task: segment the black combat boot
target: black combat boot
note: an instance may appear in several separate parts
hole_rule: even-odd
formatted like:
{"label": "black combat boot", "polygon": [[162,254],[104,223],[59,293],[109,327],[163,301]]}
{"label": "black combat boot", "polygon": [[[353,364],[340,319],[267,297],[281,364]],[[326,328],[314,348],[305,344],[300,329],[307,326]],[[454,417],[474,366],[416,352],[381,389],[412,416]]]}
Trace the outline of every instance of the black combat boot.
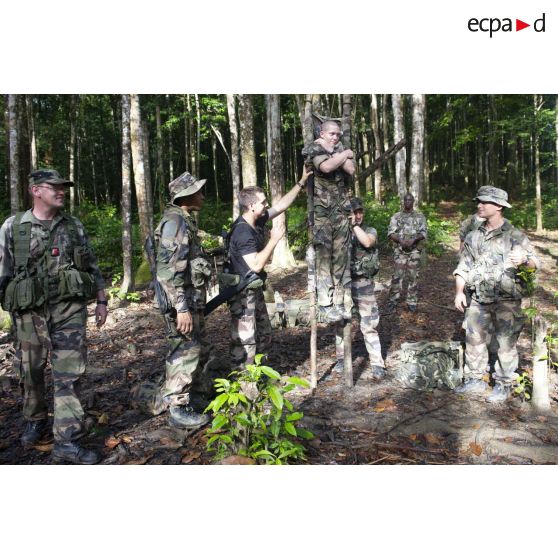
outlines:
{"label": "black combat boot", "polygon": [[71,441],[69,442],[55,443],[52,452],[52,458],[53,462],[58,463],[66,462],[75,464],[92,465],[98,463],[102,457],[97,452],[83,448],[76,442]]}
{"label": "black combat boot", "polygon": [[417,304],[408,303],[408,311],[412,313],[416,313],[417,311]]}
{"label": "black combat boot", "polygon": [[183,429],[190,429],[202,427],[210,421],[210,416],[195,412],[191,407],[179,406],[169,407],[169,417],[168,422],[170,426]]}
{"label": "black combat boot", "polygon": [[47,421],[46,419],[39,419],[41,420],[27,421],[24,432],[21,437],[21,441],[22,445],[25,449],[29,449],[33,447],[42,437],[46,433]]}
{"label": "black combat boot", "polygon": [[487,397],[487,401],[491,403],[501,403],[505,401],[511,397],[512,387],[511,385],[505,385],[501,383],[497,382],[494,387],[491,394]]}
{"label": "black combat boot", "polygon": [[389,301],[386,307],[385,314],[389,314],[393,313],[396,309],[397,305],[397,302]]}
{"label": "black combat boot", "polygon": [[386,370],[384,367],[377,365],[372,365],[370,369],[372,377],[377,380],[381,380],[385,378],[386,374]]}
{"label": "black combat boot", "polygon": [[481,379],[467,379],[465,383],[458,387],[453,390],[457,393],[461,394],[465,394],[484,393],[488,387],[486,383]]}

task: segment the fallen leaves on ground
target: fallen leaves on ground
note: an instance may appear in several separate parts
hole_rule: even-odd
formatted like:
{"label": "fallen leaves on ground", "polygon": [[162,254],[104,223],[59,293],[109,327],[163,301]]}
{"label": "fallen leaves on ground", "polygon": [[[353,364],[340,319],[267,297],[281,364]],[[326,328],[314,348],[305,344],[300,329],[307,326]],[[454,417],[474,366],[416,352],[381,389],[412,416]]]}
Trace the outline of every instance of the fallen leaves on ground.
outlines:
{"label": "fallen leaves on ground", "polygon": [[431,433],[426,433],[425,435],[425,439],[427,443],[434,445],[440,445],[442,442],[441,438],[435,434]]}
{"label": "fallen leaves on ground", "polygon": [[120,444],[122,440],[113,436],[110,436],[110,437],[106,439],[105,444],[106,447],[112,450],[113,449]]}
{"label": "fallen leaves on ground", "polygon": [[376,412],[393,411],[397,409],[397,407],[395,403],[392,399],[386,399],[376,403],[374,410]]}
{"label": "fallen leaves on ground", "polygon": [[472,441],[469,445],[469,449],[474,455],[479,456],[482,454],[482,450],[483,451],[481,446],[473,442]]}
{"label": "fallen leaves on ground", "polygon": [[193,452],[189,452],[182,457],[181,462],[183,464],[188,464],[197,459],[201,456],[201,452],[199,451],[191,451]]}
{"label": "fallen leaves on ground", "polygon": [[41,452],[51,452],[53,448],[54,443],[49,443],[47,444],[43,444],[35,445],[34,448],[35,449]]}

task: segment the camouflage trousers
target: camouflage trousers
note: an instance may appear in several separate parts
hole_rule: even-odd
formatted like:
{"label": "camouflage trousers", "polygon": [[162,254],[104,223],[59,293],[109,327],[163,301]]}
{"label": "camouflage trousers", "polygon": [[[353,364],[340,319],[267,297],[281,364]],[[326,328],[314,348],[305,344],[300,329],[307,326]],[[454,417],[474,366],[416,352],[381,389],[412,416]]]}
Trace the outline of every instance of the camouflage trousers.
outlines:
{"label": "camouflage trousers", "polygon": [[208,360],[210,351],[205,329],[205,321],[203,310],[191,310],[193,325],[191,334],[182,334],[176,330],[176,319],[171,317],[169,321],[170,331],[168,337],[170,347],[165,360],[165,372],[158,380],[145,382],[132,388],[130,395],[133,406],[155,415],[162,413],[172,406],[185,406],[189,404],[191,393],[197,393],[203,396],[211,393],[211,379],[205,376],[204,366]]}
{"label": "camouflage trousers", "polygon": [[397,303],[401,295],[401,292],[406,275],[407,277],[407,303],[416,305],[418,297],[418,285],[419,269],[421,256],[421,252],[417,250],[413,250],[410,252],[404,252],[400,250],[394,250],[394,268],[388,300],[390,302]]}
{"label": "camouflage trousers", "polygon": [[[374,292],[374,280],[361,277],[352,280],[351,288],[353,307],[353,313],[359,320],[361,330],[369,357],[371,365],[384,367],[384,361],[382,357],[380,341],[378,336],[377,327],[379,323],[379,312],[377,303]],[[338,326],[336,332],[336,356],[337,360],[343,360],[344,356],[343,331],[343,326]]]}
{"label": "camouflage trousers", "polygon": [[86,369],[86,329],[87,309],[83,302],[66,301],[46,306],[46,310],[32,310],[14,314],[17,339],[14,367],[19,375],[23,388],[23,416],[30,421],[46,419],[48,415],[48,409],[45,397],[45,379],[44,374],[49,354],[52,368],[54,409],[53,434],[55,442],[65,442],[77,439],[84,434],[84,412],[79,400],[79,381]]}
{"label": "camouflage trousers", "polygon": [[252,364],[256,354],[268,352],[271,345],[272,330],[265,302],[262,287],[255,289],[245,289],[233,297],[229,303],[231,315],[231,343],[230,356],[233,369],[238,369],[247,364]]}
{"label": "camouflage trousers", "polygon": [[336,211],[330,216],[317,213],[315,217],[314,230],[314,245],[316,257],[316,280],[318,305],[327,306],[334,304],[343,305],[350,296],[350,231],[348,217],[343,213]]}
{"label": "camouflage trousers", "polygon": [[488,363],[488,348],[494,336],[498,342],[497,359],[495,364],[494,381],[505,384],[511,384],[518,366],[518,359],[517,342],[525,321],[525,317],[521,310],[521,300],[503,300],[491,303],[481,304],[472,299],[470,306],[466,310],[463,326],[466,332],[466,344],[464,374],[465,380],[472,379],[481,379],[486,372]]}

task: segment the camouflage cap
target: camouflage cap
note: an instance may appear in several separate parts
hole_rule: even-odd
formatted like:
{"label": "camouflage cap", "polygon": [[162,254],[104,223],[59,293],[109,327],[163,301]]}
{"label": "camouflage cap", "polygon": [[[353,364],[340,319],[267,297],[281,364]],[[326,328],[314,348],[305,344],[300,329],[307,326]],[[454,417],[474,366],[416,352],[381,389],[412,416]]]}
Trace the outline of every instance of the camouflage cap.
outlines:
{"label": "camouflage cap", "polygon": [[45,183],[56,185],[63,185],[74,186],[74,183],[72,181],[62,178],[58,171],[51,169],[38,169],[30,173],[28,177],[29,182],[29,186],[39,185]]}
{"label": "camouflage cap", "polygon": [[185,172],[168,184],[172,202],[181,197],[192,195],[201,189],[206,182],[206,179],[199,180],[188,172]]}
{"label": "camouflage cap", "polygon": [[360,198],[356,197],[350,199],[351,208],[353,212],[359,210],[364,210],[364,207]]}
{"label": "camouflage cap", "polygon": [[501,206],[507,207],[511,208],[512,207],[508,202],[508,195],[506,191],[502,189],[487,185],[485,186],[481,186],[477,192],[476,196],[473,201],[491,202]]}

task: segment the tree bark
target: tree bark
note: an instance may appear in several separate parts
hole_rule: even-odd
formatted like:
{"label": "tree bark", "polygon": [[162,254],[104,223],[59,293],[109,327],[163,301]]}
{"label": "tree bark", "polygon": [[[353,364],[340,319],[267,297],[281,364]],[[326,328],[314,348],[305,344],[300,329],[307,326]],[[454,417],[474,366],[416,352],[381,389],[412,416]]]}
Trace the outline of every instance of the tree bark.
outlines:
{"label": "tree bark", "polygon": [[256,158],[254,142],[253,116],[252,99],[251,95],[243,94],[238,96],[239,105],[240,141],[241,160],[242,170],[242,184],[243,188],[253,186],[257,186],[257,177]]}
{"label": "tree bark", "polygon": [[[156,124],[157,157],[157,172],[155,184],[155,196],[158,200],[161,213],[164,207],[164,202],[163,202],[166,185],[163,156],[163,143],[162,126],[160,105],[157,103],[155,108]],[[186,165],[187,163],[187,157],[186,159]]]}
{"label": "tree bark", "polygon": [[196,142],[195,165],[195,174],[196,178],[200,178],[200,157],[201,135],[201,114],[199,96],[198,94],[195,94],[196,116]]}
{"label": "tree bark", "polygon": [[235,98],[235,94],[227,94],[227,107],[229,123],[231,147],[231,171],[233,186],[233,221],[239,217],[240,211],[238,197],[241,183],[240,166],[240,159],[239,140]]}
{"label": "tree bark", "polygon": [[536,231],[539,233],[543,231],[542,205],[541,190],[540,161],[540,138],[538,126],[538,115],[542,107],[542,100],[540,95],[536,94],[533,96],[534,116],[534,130],[533,134],[534,152],[534,157],[536,196]]}
{"label": "tree bark", "polygon": [[[374,159],[378,159],[381,155],[382,149],[378,110],[378,99],[376,94],[371,94],[371,105],[370,109],[371,115],[371,124],[374,140]],[[381,167],[378,167],[374,174],[374,196],[376,201],[380,203],[382,196],[382,174]]]}
{"label": "tree bark", "polygon": [[122,228],[123,278],[120,290],[120,297],[123,298],[133,287],[132,244],[131,199],[131,175],[132,171],[131,156],[130,117],[130,95],[122,95],[122,200],[121,204]]}
{"label": "tree bark", "polygon": [[33,106],[33,100],[31,95],[26,95],[25,98],[26,102],[27,114],[28,127],[29,133],[30,155],[30,162],[31,170],[36,170],[38,162],[36,139],[35,126]]}
{"label": "tree bark", "polygon": [[17,120],[17,95],[9,94],[8,97],[8,141],[9,163],[10,189],[10,204],[11,214],[15,214],[19,210],[20,206],[19,179],[19,158],[18,154],[19,142],[19,138]]}
{"label": "tree bark", "polygon": [[153,220],[153,197],[151,166],[149,134],[147,124],[143,117],[141,117],[142,143],[143,153],[144,159],[145,179],[147,196],[147,200],[149,208],[149,213]]}
{"label": "tree bark", "polygon": [[[75,183],[75,165],[76,141],[77,132],[76,134],[77,116],[76,110],[77,102],[76,95],[71,95],[70,104],[70,113],[69,117],[70,125],[70,134],[69,157],[69,180]],[[76,204],[76,186],[70,189],[70,212],[74,212]]]}
{"label": "tree bark", "polygon": [[425,106],[426,102],[425,95],[415,94],[412,97],[412,119],[413,123],[411,156],[410,179],[410,190],[415,198],[417,205],[422,202],[424,191],[424,142],[425,120]]}
{"label": "tree bark", "polygon": [[[390,130],[388,114],[388,95],[384,94],[382,97],[382,126],[383,134],[384,152],[388,150],[390,142]],[[393,161],[387,161],[388,174],[388,178],[390,185],[391,189],[396,190],[394,163]],[[395,139],[393,143],[397,143]]]}
{"label": "tree bark", "polygon": [[147,185],[145,177],[145,161],[143,149],[141,118],[140,104],[139,95],[135,94],[130,96],[131,105],[130,112],[130,125],[131,147],[134,178],[136,195],[142,240],[142,244],[147,237],[153,233],[153,225],[152,221],[153,217],[150,211],[150,205],[148,197]]}
{"label": "tree bark", "polygon": [[[341,128],[343,135],[342,141],[345,148],[354,150],[351,122],[352,104],[352,96],[349,94],[343,94],[342,99],[342,111]],[[345,179],[347,183],[348,190],[354,194],[355,183],[353,177],[346,176]],[[355,161],[355,166],[359,165],[355,156],[354,163]],[[358,166],[355,171],[356,176],[358,173]]]}
{"label": "tree bark", "polygon": [[[267,94],[265,97],[267,121],[267,156],[269,183],[272,201],[272,205],[275,205],[285,193],[282,154],[281,127],[280,96],[276,94]],[[295,266],[295,259],[289,247],[287,233],[287,226],[286,211],[278,216],[273,221],[273,228],[285,227],[285,235],[277,244],[273,253],[272,264],[279,268],[291,268]]]}
{"label": "tree bark", "polygon": [[550,410],[549,382],[548,373],[548,360],[547,362],[548,353],[546,341],[546,337],[549,325],[544,318],[538,316],[534,318],[533,330],[534,328],[533,355],[532,363],[533,371],[532,405],[537,412],[546,412]]}
{"label": "tree bark", "polygon": [[[392,105],[394,125],[394,143],[397,143],[404,138],[404,122],[402,104],[402,96],[399,94],[392,94]],[[407,191],[406,170],[406,150],[401,149],[395,154],[396,176],[396,185],[399,196],[402,200]]]}

